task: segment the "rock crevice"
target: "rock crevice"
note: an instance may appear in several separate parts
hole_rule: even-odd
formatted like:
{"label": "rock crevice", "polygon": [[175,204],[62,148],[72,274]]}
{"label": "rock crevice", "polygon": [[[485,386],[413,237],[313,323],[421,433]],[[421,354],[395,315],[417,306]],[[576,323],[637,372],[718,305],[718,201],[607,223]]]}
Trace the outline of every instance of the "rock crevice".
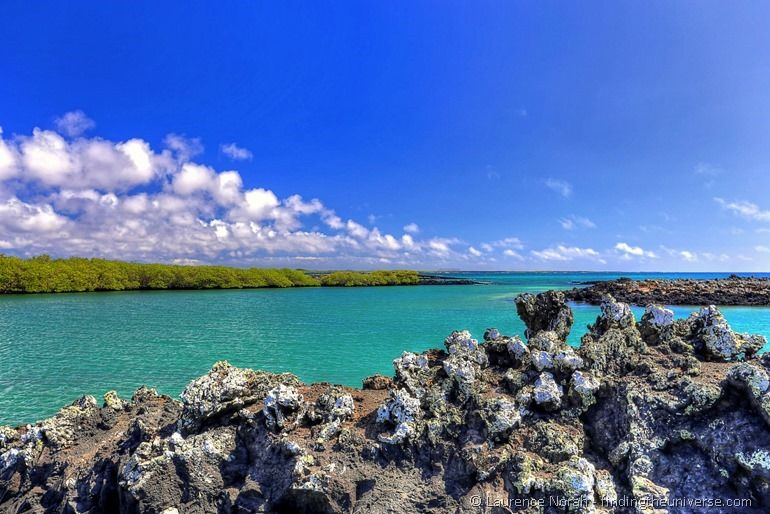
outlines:
{"label": "rock crevice", "polygon": [[[565,344],[574,320],[561,292],[519,296],[515,305],[527,328],[524,339],[489,328],[480,342],[465,330],[451,333],[441,349],[419,354],[406,352],[394,361],[394,377],[370,376],[361,390],[326,384],[303,385],[294,375],[257,372],[220,362],[186,387],[179,401],[142,387],[129,401],[108,392],[101,407],[93,397],[83,397],[43,422],[16,428],[0,427],[0,512],[132,513],[385,512],[710,513],[757,513],[770,511],[770,358],[756,356],[765,339],[734,333],[717,309],[709,306],[685,319],[675,319],[666,308],[650,304],[638,323],[628,305],[605,294],[601,312],[576,349]],[[742,500],[741,508],[660,507],[688,499]]]}

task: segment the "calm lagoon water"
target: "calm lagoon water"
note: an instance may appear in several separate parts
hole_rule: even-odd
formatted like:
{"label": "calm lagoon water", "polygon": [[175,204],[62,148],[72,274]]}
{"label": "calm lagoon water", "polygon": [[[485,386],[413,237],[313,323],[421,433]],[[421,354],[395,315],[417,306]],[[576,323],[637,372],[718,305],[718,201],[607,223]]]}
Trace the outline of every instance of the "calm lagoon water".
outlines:
{"label": "calm lagoon water", "polygon": [[[486,281],[486,285],[358,288],[319,288],[267,290],[173,291],[0,296],[0,423],[19,424],[47,417],[82,394],[100,396],[111,388],[128,398],[142,383],[156,387],[161,392],[177,396],[190,380],[206,372],[215,361],[225,359],[238,366],[275,371],[291,371],[307,382],[325,381],[359,387],[363,378],[376,372],[392,374],[391,361],[404,350],[419,351],[442,346],[443,338],[455,329],[468,329],[480,340],[486,327],[496,327],[506,334],[523,334],[524,327],[516,315],[513,296],[524,291],[538,292],[551,288],[568,288],[581,281],[614,278],[619,274],[573,273],[451,273]],[[770,338],[770,308],[727,307],[722,310],[735,330],[762,334]],[[570,341],[577,344],[586,324],[596,319],[598,307],[574,305],[576,322]],[[683,274],[622,274],[635,277],[677,277]],[[676,307],[676,316],[686,317],[695,307]],[[687,274],[691,277],[710,278],[726,274]]]}

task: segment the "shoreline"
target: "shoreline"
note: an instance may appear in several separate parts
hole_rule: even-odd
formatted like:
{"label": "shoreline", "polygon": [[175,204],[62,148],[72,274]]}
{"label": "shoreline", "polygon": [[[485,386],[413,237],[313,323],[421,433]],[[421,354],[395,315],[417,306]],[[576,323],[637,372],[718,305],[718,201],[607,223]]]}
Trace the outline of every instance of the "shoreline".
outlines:
{"label": "shoreline", "polygon": [[348,287],[410,285],[469,285],[479,283],[473,280],[410,270],[337,271],[313,271],[284,268],[240,268],[212,265],[186,265],[142,263],[72,257],[64,259],[53,259],[46,255],[26,259],[0,254],[0,294],[72,293],[80,292],[150,290],[260,289],[265,288],[317,287]]}
{"label": "shoreline", "polygon": [[339,288],[396,287],[431,286],[478,285],[488,285],[484,282],[454,277],[445,277],[419,274],[419,283],[409,284],[350,285],[294,285],[285,287],[279,286],[235,287],[211,287],[203,288],[199,287],[181,288],[143,288],[121,289],[104,289],[81,291],[52,291],[30,292],[8,292],[0,291],[0,297],[9,296],[28,296],[52,294],[77,294],[100,293],[141,292],[172,292],[195,291],[217,291],[250,290],[316,288]]}
{"label": "shoreline", "polygon": [[[688,319],[674,319],[670,310],[651,306],[638,321],[626,304],[607,299],[579,349],[565,345],[574,317],[561,291],[516,296],[516,309],[526,328],[526,340],[488,328],[480,344],[465,331],[451,333],[441,348],[418,354],[406,352],[394,361],[394,376],[369,376],[360,390],[325,383],[305,384],[290,373],[274,374],[216,363],[207,374],[189,383],[178,401],[142,386],[129,401],[107,392],[102,403],[87,395],[41,422],[15,428],[0,426],[0,510],[62,510],[76,503],[83,511],[138,512],[234,511],[295,512],[479,512],[476,498],[521,498],[530,501],[566,500],[552,512],[567,513],[573,504],[591,504],[601,513],[626,513],[622,505],[604,510],[620,498],[663,500],[687,496],[743,499],[746,513],[764,512],[770,503],[763,450],[770,442],[770,359],[755,355],[766,339],[734,333],[716,308],[704,308]],[[681,480],[693,466],[700,470],[697,484]]]}
{"label": "shoreline", "polygon": [[635,280],[627,278],[621,278],[613,280],[587,282],[584,287],[578,287],[564,292],[568,300],[595,305],[601,304],[603,296],[608,294],[621,301],[635,305],[644,306],[652,303],[668,305],[770,306],[770,277],[744,277],[732,275],[725,278],[711,279],[653,279]]}

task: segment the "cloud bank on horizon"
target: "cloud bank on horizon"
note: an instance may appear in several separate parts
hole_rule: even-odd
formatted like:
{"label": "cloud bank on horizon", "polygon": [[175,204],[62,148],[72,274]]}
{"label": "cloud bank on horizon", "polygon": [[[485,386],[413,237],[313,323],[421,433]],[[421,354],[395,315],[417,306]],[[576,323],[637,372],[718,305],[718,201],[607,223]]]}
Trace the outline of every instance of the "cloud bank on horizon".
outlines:
{"label": "cloud bank on horizon", "polygon": [[428,2],[372,3],[353,9],[344,3],[303,5],[303,16],[283,3],[225,2],[212,7],[174,0],[159,2],[51,4],[43,13],[31,2],[7,1],[0,25],[7,48],[0,90],[0,252],[15,255],[92,256],[147,261],[317,268],[680,271],[770,271],[770,33],[756,21],[770,18],[770,3],[686,3],[676,8],[663,4],[533,4],[485,1],[454,4],[438,11]]}
{"label": "cloud bank on horizon", "polygon": [[[202,141],[170,133],[164,139],[163,150],[153,150],[148,142],[138,137],[118,142],[84,134],[97,126],[83,111],[70,111],[55,119],[56,130],[34,128],[30,134],[6,136],[0,127],[0,250],[25,256],[47,253],[58,256],[94,256],[130,260],[186,263],[279,264],[306,267],[388,267],[397,266],[487,268],[557,269],[575,263],[613,269],[630,262],[656,262],[661,254],[687,261],[729,262],[730,255],[694,252],[662,246],[656,252],[620,240],[610,249],[555,244],[542,248],[529,248],[518,236],[471,243],[449,235],[419,238],[420,228],[414,220],[404,225],[401,234],[390,234],[352,219],[344,219],[318,198],[306,199],[297,193],[281,199],[269,188],[245,183],[238,170],[219,170],[194,160],[203,150]],[[724,210],[752,221],[769,222],[770,212],[748,201],[728,201],[715,196],[712,200]],[[558,220],[563,230],[594,229],[597,225],[588,218],[573,215]],[[234,161],[252,158],[251,151],[231,143],[220,147]],[[545,186],[566,198],[572,194],[572,186],[563,180],[547,179]],[[755,252],[768,254],[766,246],[756,245]]]}
{"label": "cloud bank on horizon", "polygon": [[[116,143],[99,137],[80,137],[96,124],[81,111],[73,111],[55,120],[58,131],[35,128],[31,134],[6,138],[0,130],[0,249],[24,255],[40,254],[94,256],[147,261],[186,262],[283,262],[312,267],[313,260],[325,263],[348,262],[362,266],[395,263],[420,262],[427,258],[446,259],[457,255],[455,240],[443,238],[414,239],[419,227],[413,222],[405,226],[403,234],[395,236],[339,216],[318,199],[305,200],[298,193],[280,200],[271,189],[245,186],[238,170],[220,171],[192,159],[203,150],[200,141],[169,133],[160,152],[139,137]],[[230,142],[221,149],[234,160],[248,159],[251,152]]]}

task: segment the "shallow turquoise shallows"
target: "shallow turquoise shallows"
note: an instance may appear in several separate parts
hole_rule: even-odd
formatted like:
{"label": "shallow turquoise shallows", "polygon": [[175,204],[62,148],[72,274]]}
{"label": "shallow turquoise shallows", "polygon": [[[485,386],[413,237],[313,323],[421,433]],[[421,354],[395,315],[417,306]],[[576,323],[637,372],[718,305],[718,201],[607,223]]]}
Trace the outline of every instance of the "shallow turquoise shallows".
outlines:
{"label": "shallow turquoise shallows", "polygon": [[[486,281],[488,285],[355,288],[318,288],[271,290],[175,291],[0,296],[0,423],[20,424],[47,417],[82,394],[100,395],[113,388],[126,397],[142,384],[158,387],[158,391],[176,396],[190,380],[205,373],[216,360],[226,359],[238,366],[295,373],[305,381],[327,381],[359,387],[363,378],[374,373],[392,374],[391,361],[404,350],[419,351],[442,346],[444,337],[456,329],[468,329],[480,340],[486,327],[496,327],[506,334],[523,334],[524,327],[516,315],[513,297],[519,292],[571,287],[579,281],[613,278],[616,274],[558,273],[461,274]],[[725,315],[735,329],[770,336],[770,308],[724,308]],[[594,321],[599,309],[577,304],[571,342],[577,344],[586,324]],[[675,308],[677,316],[687,316],[694,308]],[[701,278],[725,275],[699,274]]]}

